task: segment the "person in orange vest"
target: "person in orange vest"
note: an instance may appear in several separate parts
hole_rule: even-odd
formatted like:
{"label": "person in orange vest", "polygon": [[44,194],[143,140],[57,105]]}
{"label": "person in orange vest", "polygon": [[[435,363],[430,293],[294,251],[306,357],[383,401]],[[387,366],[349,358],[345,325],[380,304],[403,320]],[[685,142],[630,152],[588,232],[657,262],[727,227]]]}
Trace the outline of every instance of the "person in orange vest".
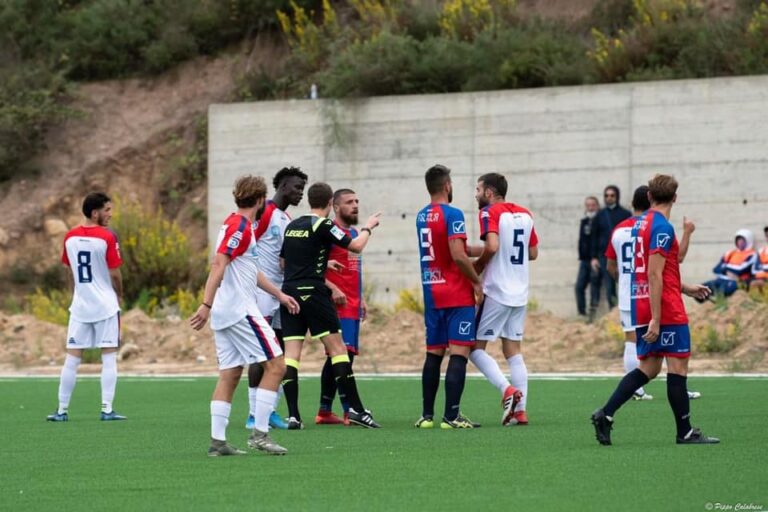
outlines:
{"label": "person in orange vest", "polygon": [[727,297],[733,294],[741,283],[748,287],[757,273],[759,264],[758,255],[754,248],[754,235],[749,229],[741,229],[736,232],[734,242],[735,248],[725,253],[713,270],[716,275],[716,279],[703,283],[711,288],[714,293],[721,293]]}
{"label": "person in orange vest", "polygon": [[765,242],[764,244],[758,253],[758,267],[754,277],[753,285],[761,287],[768,283],[768,226],[764,227]]}

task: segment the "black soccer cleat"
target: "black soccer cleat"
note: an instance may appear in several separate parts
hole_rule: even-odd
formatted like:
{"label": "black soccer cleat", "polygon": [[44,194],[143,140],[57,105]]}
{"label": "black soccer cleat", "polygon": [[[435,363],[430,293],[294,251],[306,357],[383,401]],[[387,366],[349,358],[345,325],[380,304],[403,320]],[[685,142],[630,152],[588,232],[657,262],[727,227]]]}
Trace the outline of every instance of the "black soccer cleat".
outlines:
{"label": "black soccer cleat", "polygon": [[602,445],[612,445],[611,438],[611,432],[613,424],[613,420],[609,420],[602,409],[598,409],[591,415],[591,421],[595,429],[596,440]]}
{"label": "black soccer cleat", "polygon": [[699,428],[693,428],[684,438],[676,437],[676,444],[717,444],[720,442],[720,438],[705,436]]}
{"label": "black soccer cleat", "polygon": [[351,408],[349,410],[349,419],[350,423],[361,426],[367,428],[381,428],[381,426],[374,420],[370,411],[366,410],[360,413]]}

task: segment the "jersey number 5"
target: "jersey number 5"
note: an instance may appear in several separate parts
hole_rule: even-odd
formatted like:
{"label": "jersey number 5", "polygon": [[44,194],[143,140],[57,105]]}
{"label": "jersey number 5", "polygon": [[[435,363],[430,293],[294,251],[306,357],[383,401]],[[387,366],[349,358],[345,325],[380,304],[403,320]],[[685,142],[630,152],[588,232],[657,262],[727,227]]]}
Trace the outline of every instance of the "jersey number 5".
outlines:
{"label": "jersey number 5", "polygon": [[77,259],[78,267],[77,265],[78,281],[81,283],[88,283],[92,282],[91,252],[87,251],[80,251],[77,255]]}
{"label": "jersey number 5", "polygon": [[512,245],[516,252],[512,254],[510,258],[511,264],[516,265],[520,265],[524,263],[524,255],[525,247],[522,238],[525,232],[523,229],[514,229],[513,232],[513,241]]}
{"label": "jersey number 5", "polygon": [[434,261],[435,257],[434,248],[432,244],[432,233],[430,228],[420,228],[420,245],[422,249],[426,249],[426,251],[422,250],[422,254],[421,261],[424,262]]}

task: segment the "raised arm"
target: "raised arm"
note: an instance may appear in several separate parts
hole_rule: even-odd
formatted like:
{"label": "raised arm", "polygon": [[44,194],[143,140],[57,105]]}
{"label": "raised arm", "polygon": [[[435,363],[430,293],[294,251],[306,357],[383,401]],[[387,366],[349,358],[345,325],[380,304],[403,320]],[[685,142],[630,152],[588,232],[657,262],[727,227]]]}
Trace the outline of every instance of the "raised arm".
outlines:
{"label": "raised arm", "polygon": [[357,253],[361,253],[369,240],[373,229],[379,225],[380,221],[381,211],[369,217],[364,227],[360,229],[358,236],[354,238],[347,248],[350,252]]}
{"label": "raised arm", "polygon": [[686,217],[684,217],[683,222],[683,235],[679,247],[679,251],[678,262],[683,263],[687,254],[692,233],[695,231],[695,224]]}

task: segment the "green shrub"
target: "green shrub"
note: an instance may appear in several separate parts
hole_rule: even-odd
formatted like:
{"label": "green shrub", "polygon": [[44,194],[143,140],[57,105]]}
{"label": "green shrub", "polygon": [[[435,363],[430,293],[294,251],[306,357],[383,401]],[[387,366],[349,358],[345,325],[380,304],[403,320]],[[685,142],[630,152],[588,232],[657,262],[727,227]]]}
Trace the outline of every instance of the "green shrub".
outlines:
{"label": "green shrub", "polygon": [[71,293],[68,291],[55,289],[44,291],[39,288],[34,292],[26,297],[27,308],[30,314],[41,320],[61,325],[67,325],[69,317],[69,306],[71,302]]}
{"label": "green shrub", "polygon": [[424,314],[424,304],[422,298],[421,287],[417,288],[404,289],[399,292],[397,301],[394,307],[395,311],[403,311],[405,310],[414,312],[418,314]]}

